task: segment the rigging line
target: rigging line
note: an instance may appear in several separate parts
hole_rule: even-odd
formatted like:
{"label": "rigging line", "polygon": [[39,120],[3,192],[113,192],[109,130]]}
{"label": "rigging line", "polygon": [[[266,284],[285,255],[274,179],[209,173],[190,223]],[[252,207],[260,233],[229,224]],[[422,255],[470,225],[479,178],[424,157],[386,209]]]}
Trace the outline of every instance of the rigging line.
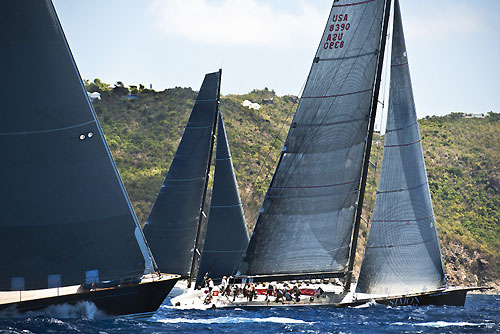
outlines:
{"label": "rigging line", "polygon": [[94,123],[96,123],[96,120],[93,120],[86,122],[75,125],[64,127],[51,129],[34,131],[24,131],[8,133],[0,133],[0,136],[21,135],[38,134],[42,133],[46,133],[62,131],[79,127],[87,125]]}
{"label": "rigging line", "polygon": [[[286,125],[290,123],[289,121],[291,117],[292,112],[297,110],[300,99],[300,97],[304,90],[306,83],[307,79],[303,84],[297,96],[298,98],[297,102],[293,103],[287,113],[285,119],[280,126],[279,130],[277,131],[273,141],[273,147],[276,142],[283,142],[285,141],[281,138],[283,130]],[[266,154],[265,159],[264,157],[264,162],[260,168],[254,179],[251,183],[251,186],[254,187],[260,177],[263,177],[263,182],[273,173],[272,166],[266,176],[264,176],[264,168],[267,168],[266,163],[269,159],[271,155],[272,150],[270,149]],[[244,196],[244,200],[241,201],[250,205],[248,201],[249,199],[254,200],[258,192],[262,189],[262,184],[257,191],[249,192],[245,192]]]}
{"label": "rigging line", "polygon": [[[371,220],[373,216],[374,206],[374,196],[376,198],[377,191],[378,187],[378,180],[377,176],[379,160],[380,151],[381,151],[378,144],[379,140],[377,138],[376,143],[375,162],[373,170],[374,190],[371,191],[368,205],[367,209],[368,215],[367,226],[367,230],[369,230],[369,225]],[[384,118],[388,107],[386,107],[387,87],[387,82],[389,77],[390,71],[389,73],[390,66],[385,66],[385,70],[382,87],[383,92],[382,97],[382,111],[380,114],[380,120],[379,129],[381,133],[384,122]],[[384,56],[384,64],[388,64],[390,52],[386,52]],[[386,37],[388,42],[393,32],[389,32]],[[365,248],[368,239],[367,237],[365,240]],[[387,42],[388,48],[390,44]]]}

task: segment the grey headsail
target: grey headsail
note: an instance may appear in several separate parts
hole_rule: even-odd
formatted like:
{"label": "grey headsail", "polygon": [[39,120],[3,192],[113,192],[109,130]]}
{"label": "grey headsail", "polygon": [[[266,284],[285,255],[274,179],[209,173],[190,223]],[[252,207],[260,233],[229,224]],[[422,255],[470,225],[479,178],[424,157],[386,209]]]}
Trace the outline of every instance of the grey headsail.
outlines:
{"label": "grey headsail", "polygon": [[199,232],[199,224],[202,214],[202,208],[206,189],[210,159],[212,153],[219,100],[220,71],[206,75],[200,90],[180,143],[165,180],[160,190],[145,227],[144,232],[161,272],[175,273],[185,277],[190,277],[197,236]]}
{"label": "grey headsail", "polygon": [[334,2],[302,96],[297,111],[290,128],[281,157],[265,199],[240,272],[250,275],[268,275],[318,273],[345,273],[348,264],[350,245],[360,185],[361,174],[379,54],[386,0],[361,1],[357,0],[341,0]]}
{"label": "grey headsail", "polygon": [[75,285],[90,282],[142,276],[146,268],[154,270],[147,247],[92,108],[55,12],[50,0],[6,0],[1,3],[0,18],[0,61],[2,65],[0,85],[1,110],[0,115],[0,249],[0,290],[44,289],[49,287]]}
{"label": "grey headsail", "polygon": [[399,5],[396,0],[395,7],[391,70],[390,95],[383,161],[371,228],[357,286],[356,292],[375,294],[394,295],[436,290],[445,286],[445,279],[435,221],[426,172],[408,65]]}
{"label": "grey headsail", "polygon": [[205,274],[212,279],[219,279],[236,273],[248,244],[249,240],[242,204],[239,194],[226,133],[221,113],[219,113],[215,171],[211,204],[204,245],[199,266],[196,286],[202,285]]}

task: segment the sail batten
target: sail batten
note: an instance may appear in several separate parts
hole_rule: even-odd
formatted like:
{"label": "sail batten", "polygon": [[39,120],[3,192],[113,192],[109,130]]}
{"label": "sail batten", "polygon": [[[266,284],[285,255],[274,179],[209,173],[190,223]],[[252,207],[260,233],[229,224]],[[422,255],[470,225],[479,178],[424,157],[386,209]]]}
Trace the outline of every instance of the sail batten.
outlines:
{"label": "sail batten", "polygon": [[206,75],[199,92],[180,143],[169,170],[144,228],[144,232],[159,267],[162,272],[178,273],[185,277],[191,276],[193,262],[205,194],[217,115],[221,71]]}
{"label": "sail batten", "polygon": [[371,227],[356,291],[363,293],[393,295],[437,290],[445,286],[445,279],[431,198],[428,183],[410,77],[407,59],[399,3],[395,1],[391,75],[387,128],[391,130],[386,132],[382,166]]}

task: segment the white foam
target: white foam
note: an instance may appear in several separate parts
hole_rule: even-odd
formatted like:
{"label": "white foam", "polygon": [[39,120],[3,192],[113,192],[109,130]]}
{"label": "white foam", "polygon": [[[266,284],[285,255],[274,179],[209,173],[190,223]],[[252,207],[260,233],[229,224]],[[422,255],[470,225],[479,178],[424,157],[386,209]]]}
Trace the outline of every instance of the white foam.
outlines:
{"label": "white foam", "polygon": [[219,318],[199,319],[178,318],[168,319],[160,319],[156,321],[163,323],[189,323],[210,324],[239,323],[269,323],[292,324],[312,324],[314,323],[302,321],[303,320],[295,319],[280,317],[256,318],[231,317],[217,317]]}
{"label": "white foam", "polygon": [[376,304],[375,300],[372,300],[364,304],[353,307],[354,308],[360,308],[358,309],[373,307],[373,306],[377,306],[377,302]]}
{"label": "white foam", "polygon": [[94,303],[84,301],[73,305],[65,304],[48,306],[47,308],[37,311],[30,311],[21,313],[14,309],[8,309],[0,312],[0,317],[21,318],[38,317],[38,316],[50,318],[57,322],[57,318],[62,319],[85,318],[90,319],[103,318],[107,316],[97,308]]}
{"label": "white foam", "polygon": [[406,326],[410,325],[413,326],[430,327],[434,328],[451,327],[484,327],[489,325],[485,323],[480,323],[458,322],[454,322],[436,321],[436,322],[414,323],[408,323],[398,322],[391,324],[394,325]]}

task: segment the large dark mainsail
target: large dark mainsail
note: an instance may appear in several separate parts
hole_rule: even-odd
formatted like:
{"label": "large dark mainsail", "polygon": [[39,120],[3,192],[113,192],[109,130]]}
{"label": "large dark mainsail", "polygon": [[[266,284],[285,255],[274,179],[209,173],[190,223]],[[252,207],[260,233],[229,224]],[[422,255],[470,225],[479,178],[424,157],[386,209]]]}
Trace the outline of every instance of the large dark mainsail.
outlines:
{"label": "large dark mainsail", "polygon": [[195,286],[201,286],[205,275],[213,279],[219,279],[236,273],[248,244],[249,240],[242,204],[239,194],[226,133],[221,112],[219,116],[217,135],[216,160],[212,196],[206,234]]}
{"label": "large dark mainsail", "polygon": [[2,67],[0,85],[0,98],[2,102],[0,117],[0,290],[43,289],[131,277],[140,277],[145,272],[154,270],[148,249],[91,105],[50,0],[24,1],[2,1],[0,13],[0,63]]}
{"label": "large dark mainsail", "polygon": [[221,71],[206,75],[198,95],[186,128],[165,180],[160,190],[144,229],[146,237],[161,271],[180,274],[184,279],[191,275],[194,254],[197,242],[199,231],[208,178],[209,165],[212,153],[219,100]]}
{"label": "large dark mainsail", "polygon": [[374,93],[377,89],[376,75],[381,53],[380,49],[384,16],[387,0],[342,0],[334,2],[301,99],[286,140],[281,157],[265,199],[241,269],[246,275],[265,275],[344,274],[347,270],[363,165],[369,123]]}
{"label": "large dark mainsail", "polygon": [[399,5],[396,0],[395,7],[391,67],[391,75],[389,103],[383,160],[371,228],[356,291],[363,293],[393,295],[431,291],[445,287],[445,278],[435,220],[428,183],[412,89]]}

